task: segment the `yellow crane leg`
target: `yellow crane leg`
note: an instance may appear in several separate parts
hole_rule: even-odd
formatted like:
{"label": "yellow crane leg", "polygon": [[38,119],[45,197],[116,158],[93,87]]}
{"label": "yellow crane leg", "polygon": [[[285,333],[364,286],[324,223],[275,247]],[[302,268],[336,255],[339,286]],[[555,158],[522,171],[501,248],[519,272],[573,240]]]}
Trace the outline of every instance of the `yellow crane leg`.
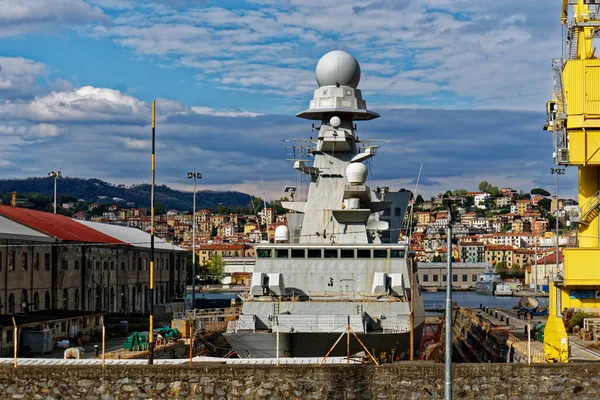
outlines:
{"label": "yellow crane leg", "polygon": [[558,298],[561,294],[560,290],[552,283],[550,286],[549,301],[549,313],[544,332],[544,351],[546,362],[569,362],[569,352],[568,337],[562,318],[558,314],[557,304],[561,304]]}

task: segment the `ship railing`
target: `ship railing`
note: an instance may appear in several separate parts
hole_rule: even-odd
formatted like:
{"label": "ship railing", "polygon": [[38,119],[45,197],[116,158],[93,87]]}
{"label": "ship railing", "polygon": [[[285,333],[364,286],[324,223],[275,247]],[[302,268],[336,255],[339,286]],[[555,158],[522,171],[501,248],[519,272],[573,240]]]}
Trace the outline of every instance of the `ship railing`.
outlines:
{"label": "ship railing", "polygon": [[[528,343],[519,339],[512,334],[509,333],[506,343],[509,346],[511,346],[522,354],[527,355],[528,353]],[[530,350],[531,358],[533,363],[546,363],[544,352],[535,350]]]}
{"label": "ship railing", "polygon": [[410,332],[411,329],[409,317],[405,316],[397,316],[395,317],[387,318],[383,331],[385,333],[405,333]]}

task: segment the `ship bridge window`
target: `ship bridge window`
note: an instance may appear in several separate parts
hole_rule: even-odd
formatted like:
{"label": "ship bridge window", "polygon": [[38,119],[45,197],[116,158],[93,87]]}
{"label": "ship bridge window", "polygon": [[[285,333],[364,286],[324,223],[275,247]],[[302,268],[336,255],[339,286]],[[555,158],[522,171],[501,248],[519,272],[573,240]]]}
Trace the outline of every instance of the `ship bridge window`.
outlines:
{"label": "ship bridge window", "polygon": [[354,258],[354,249],[341,249],[340,252],[340,257],[343,258]]}
{"label": "ship bridge window", "polygon": [[291,252],[291,258],[305,258],[305,249],[292,249]]}
{"label": "ship bridge window", "polygon": [[272,250],[270,249],[257,249],[257,253],[256,253],[258,258],[271,258],[272,256]]}
{"label": "ship bridge window", "polygon": [[309,249],[307,250],[308,256],[308,258],[322,258],[321,249]]}
{"label": "ship bridge window", "polygon": [[324,249],[324,258],[338,258],[338,249]]}
{"label": "ship bridge window", "polygon": [[404,258],[405,254],[405,250],[395,250],[391,249],[390,252],[390,258]]}
{"label": "ship bridge window", "polygon": [[371,250],[369,249],[357,249],[357,258],[371,258]]}
{"label": "ship bridge window", "polygon": [[388,253],[387,250],[373,250],[373,258],[386,258],[388,257]]}
{"label": "ship bridge window", "polygon": [[278,258],[289,258],[289,249],[276,249],[275,252],[275,257]]}

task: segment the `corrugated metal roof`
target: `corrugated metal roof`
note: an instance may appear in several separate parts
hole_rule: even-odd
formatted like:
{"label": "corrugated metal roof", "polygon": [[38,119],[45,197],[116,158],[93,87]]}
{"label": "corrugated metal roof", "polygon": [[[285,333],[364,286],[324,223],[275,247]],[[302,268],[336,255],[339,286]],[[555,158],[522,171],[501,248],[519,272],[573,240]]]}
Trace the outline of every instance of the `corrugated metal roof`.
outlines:
{"label": "corrugated metal roof", "polygon": [[53,242],[56,240],[54,238],[32,229],[26,226],[1,216],[0,217],[0,238],[5,239],[13,239],[28,240],[44,242]]}
{"label": "corrugated metal roof", "polygon": [[81,224],[70,218],[57,214],[50,213],[22,208],[12,207],[4,205],[0,205],[0,215],[18,223],[56,238],[60,240],[89,243],[114,244],[126,244],[118,239],[107,235],[102,232]]}
{"label": "corrugated metal roof", "polygon": [[[115,238],[119,240],[137,247],[150,248],[151,235],[148,233],[139,229],[109,224],[87,221],[77,220],[76,222]],[[155,249],[165,250],[186,251],[186,250],[167,242],[155,236]]]}

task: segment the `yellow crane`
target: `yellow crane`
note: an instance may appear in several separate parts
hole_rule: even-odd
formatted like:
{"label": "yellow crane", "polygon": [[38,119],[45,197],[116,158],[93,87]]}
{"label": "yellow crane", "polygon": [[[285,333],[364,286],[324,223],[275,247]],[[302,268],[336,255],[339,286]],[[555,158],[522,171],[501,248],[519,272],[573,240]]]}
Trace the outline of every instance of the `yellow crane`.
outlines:
{"label": "yellow crane", "polygon": [[561,23],[566,26],[566,57],[553,61],[554,81],[553,100],[547,103],[547,122],[545,129],[553,132],[555,161],[558,165],[578,167],[578,193],[579,215],[570,219],[572,227],[577,227],[574,243],[564,250],[564,269],[554,280],[550,286],[549,315],[545,330],[544,345],[546,360],[552,362],[569,362],[568,339],[562,318],[565,309],[600,309],[600,226],[599,222],[600,156],[600,62],[597,58],[594,40],[600,29],[600,0],[562,0]]}

